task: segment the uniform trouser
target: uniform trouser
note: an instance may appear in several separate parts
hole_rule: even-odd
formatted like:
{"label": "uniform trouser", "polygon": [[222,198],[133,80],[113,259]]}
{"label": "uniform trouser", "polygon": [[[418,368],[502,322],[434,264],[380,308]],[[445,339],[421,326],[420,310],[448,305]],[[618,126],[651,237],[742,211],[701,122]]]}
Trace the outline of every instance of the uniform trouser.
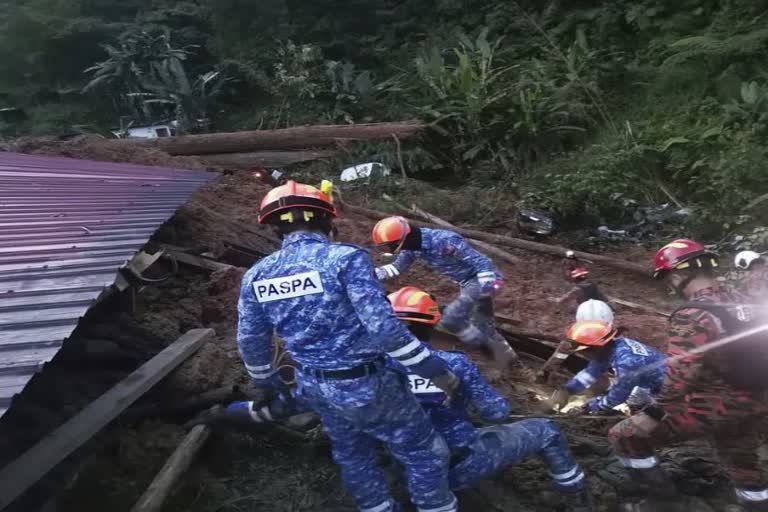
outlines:
{"label": "uniform trouser", "polygon": [[[453,512],[458,509],[456,499],[448,487],[447,474],[449,451],[446,443],[434,429],[428,417],[409,390],[406,382],[399,374],[387,369],[381,369],[379,373],[366,378],[368,386],[375,388],[373,399],[364,404],[353,407],[340,405],[340,401],[322,394],[322,382],[305,376],[300,376],[301,396],[320,415],[324,429],[331,439],[334,460],[340,467],[344,486],[353,497],[361,512],[389,512],[394,509],[394,502],[390,495],[384,474],[377,463],[376,449],[380,441],[385,444],[393,456],[404,466],[411,499],[420,512]],[[350,384],[350,392],[355,393],[356,387]]]}
{"label": "uniform trouser", "polygon": [[479,284],[475,279],[462,284],[459,295],[445,307],[440,326],[453,333],[463,342],[470,345],[488,345],[499,344],[512,351],[507,342],[496,330],[493,296],[483,296]]}
{"label": "uniform trouser", "polygon": [[761,444],[761,432],[765,432],[767,408],[766,403],[741,396],[719,393],[690,395],[684,403],[671,405],[666,408],[667,416],[652,432],[646,432],[639,424],[640,415],[631,417],[614,426],[609,433],[609,438],[622,464],[627,467],[641,469],[656,467],[659,462],[654,452],[659,448],[681,441],[704,438],[712,440],[718,456],[730,476],[739,498],[745,501],[768,501],[768,483],[761,473],[758,456],[758,449]]}
{"label": "uniform trouser", "polygon": [[469,455],[451,468],[449,475],[450,487],[455,490],[468,487],[502,469],[532,455],[540,456],[547,465],[556,487],[566,491],[578,491],[584,488],[584,474],[570,452],[567,442],[555,422],[545,419],[533,418],[512,423],[482,428],[478,430],[478,437],[469,447]]}

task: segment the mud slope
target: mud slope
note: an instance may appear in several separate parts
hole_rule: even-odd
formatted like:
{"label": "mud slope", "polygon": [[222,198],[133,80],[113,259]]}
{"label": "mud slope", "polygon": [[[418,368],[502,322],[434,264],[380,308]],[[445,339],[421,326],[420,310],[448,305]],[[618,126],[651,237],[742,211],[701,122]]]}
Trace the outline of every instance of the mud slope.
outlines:
{"label": "mud slope", "polygon": [[[32,391],[22,398],[21,414],[0,423],[0,460],[7,460],[61,422],[190,327],[213,326],[219,336],[146,397],[144,403],[171,403],[190,394],[246,380],[234,344],[237,296],[241,271],[233,270],[209,274],[184,268],[177,276],[159,286],[148,286],[139,293],[134,315],[121,303],[113,304],[108,311],[86,318],[71,345],[94,341],[112,343],[129,354],[117,369],[83,367],[75,352],[74,359],[56,361],[35,381]],[[186,477],[167,510],[197,512],[212,511],[342,511],[354,509],[342,490],[326,446],[301,443],[268,430],[249,436],[221,433],[212,438],[194,469]],[[84,447],[74,464],[64,469],[37,498],[67,482],[67,490],[56,502],[55,510],[84,512],[127,511],[183,435],[183,428],[171,423],[149,420],[139,423],[116,423]],[[153,238],[153,243],[167,243],[217,254],[227,242],[259,249],[270,245],[270,235],[255,223],[258,205],[266,189],[246,174],[224,176],[201,191]],[[558,310],[547,298],[559,296],[568,290],[557,258],[517,251],[521,264],[498,263],[507,280],[498,302],[499,312],[519,315],[525,326],[556,334],[562,332],[572,317],[573,310]],[[464,493],[462,502],[474,510],[555,511],[544,467],[532,460],[505,472],[476,492]],[[575,423],[566,419],[564,428],[582,442],[581,457],[590,473],[589,479],[607,511],[614,501],[614,479],[606,461],[593,453],[594,443],[599,445],[610,422]],[[595,280],[612,295],[648,304],[662,298],[644,278],[595,266]],[[662,318],[619,308],[618,317],[636,338],[659,345],[664,322]],[[446,301],[456,292],[456,286],[418,266],[389,288],[407,284],[423,287]],[[369,219],[343,215],[339,222],[341,240],[366,245],[372,224]],[[517,388],[513,378],[493,372],[482,354],[471,353],[502,389],[529,408],[533,394]],[[87,141],[64,147],[37,146],[32,150],[89,158],[111,158]],[[185,162],[152,155],[142,157],[156,164],[183,166]]]}

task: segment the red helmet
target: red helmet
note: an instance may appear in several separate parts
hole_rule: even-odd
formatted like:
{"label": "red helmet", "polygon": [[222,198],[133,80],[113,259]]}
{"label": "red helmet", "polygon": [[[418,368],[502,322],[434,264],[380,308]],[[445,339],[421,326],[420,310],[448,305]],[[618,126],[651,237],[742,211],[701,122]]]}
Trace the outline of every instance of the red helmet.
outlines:
{"label": "red helmet", "polygon": [[589,271],[584,267],[580,266],[574,268],[570,270],[569,275],[571,279],[576,280],[582,279],[589,275]]}
{"label": "red helmet", "polygon": [[665,272],[673,270],[680,270],[692,268],[713,268],[718,266],[717,255],[711,251],[707,250],[701,243],[688,239],[677,239],[661,248],[655,255],[653,263],[654,269],[653,278],[659,278]]}
{"label": "red helmet", "polygon": [[398,318],[409,321],[429,324],[433,325],[438,323],[441,318],[438,304],[433,296],[424,291],[412,286],[408,286],[388,295],[388,298]]}
{"label": "red helmet", "polygon": [[289,181],[284,185],[278,186],[271,190],[262,200],[258,219],[259,223],[269,223],[281,219],[292,223],[293,219],[283,219],[277,213],[298,208],[305,208],[305,219],[313,214],[312,210],[323,211],[336,218],[337,213],[330,196],[326,193],[310,185],[303,184],[293,181]]}

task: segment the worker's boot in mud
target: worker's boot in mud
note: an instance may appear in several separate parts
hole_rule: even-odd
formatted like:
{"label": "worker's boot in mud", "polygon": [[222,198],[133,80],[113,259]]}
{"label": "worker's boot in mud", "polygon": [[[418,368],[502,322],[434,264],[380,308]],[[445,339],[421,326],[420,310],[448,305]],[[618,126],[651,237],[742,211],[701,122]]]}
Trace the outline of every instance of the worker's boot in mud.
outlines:
{"label": "worker's boot in mud", "polygon": [[535,372],[524,364],[520,359],[518,355],[509,344],[506,339],[499,335],[497,335],[488,340],[487,346],[491,353],[495,364],[501,369],[513,368],[518,377],[530,382],[534,382],[536,378]]}
{"label": "worker's boot in mud", "polygon": [[561,492],[563,499],[564,512],[597,512],[593,497],[588,489],[586,488],[576,492]]}

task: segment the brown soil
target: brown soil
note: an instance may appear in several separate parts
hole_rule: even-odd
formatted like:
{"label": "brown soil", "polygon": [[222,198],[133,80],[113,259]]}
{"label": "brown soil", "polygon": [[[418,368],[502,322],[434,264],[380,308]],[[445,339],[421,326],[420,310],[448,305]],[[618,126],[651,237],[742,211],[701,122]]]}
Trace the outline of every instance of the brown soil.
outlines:
{"label": "brown soil", "polygon": [[[245,375],[235,347],[236,304],[242,268],[208,274],[184,268],[177,276],[157,286],[147,286],[138,295],[135,315],[126,310],[125,301],[115,301],[108,308],[90,313],[53,363],[32,382],[0,424],[0,464],[7,462],[190,328],[206,326],[215,328],[218,336],[140,402],[168,404],[206,390],[245,381]],[[341,490],[338,474],[325,449],[284,439],[272,430],[261,430],[249,436],[227,433],[218,434],[210,441],[198,464],[186,477],[167,510],[204,511],[353,511],[350,501]],[[130,425],[117,422],[86,445],[76,457],[44,482],[15,509],[29,511],[53,496],[53,511],[127,511],[185,433],[178,425],[152,420]],[[196,251],[220,254],[228,241],[265,253],[275,247],[275,238],[255,222],[258,205],[266,189],[247,174],[223,176],[197,193],[153,239],[151,244],[168,243]],[[498,311],[508,315],[516,313],[527,327],[554,334],[562,333],[574,315],[573,307],[559,310],[548,299],[562,295],[571,287],[562,277],[561,263],[557,258],[511,250],[522,259],[519,265],[497,262],[507,281],[497,302]],[[536,461],[525,461],[491,480],[478,491],[463,494],[462,501],[468,510],[554,511],[545,469]],[[577,439],[577,454],[590,475],[589,481],[600,502],[600,510],[609,510],[615,503],[615,480],[627,475],[609,464],[611,457],[594,453],[594,444],[605,446],[604,435],[611,422],[582,422],[567,419],[562,422],[565,431]],[[105,153],[94,139],[81,139],[64,143],[35,141],[18,144],[25,151],[88,158],[199,168],[199,163],[156,153]],[[592,268],[595,281],[610,295],[658,307],[664,297],[643,277],[597,266]],[[660,347],[665,320],[661,317],[618,307],[618,318],[633,337]],[[493,383],[526,408],[534,407],[537,394],[519,387],[514,376],[494,370],[485,355],[474,350],[471,354]],[[444,301],[455,295],[457,286],[419,266],[388,288],[409,284],[427,289]],[[115,365],[84,366],[80,347],[95,342],[112,344],[122,352]],[[337,222],[342,240],[367,246],[372,221],[347,214]],[[638,261],[648,258],[647,252],[633,248],[629,253]]]}

